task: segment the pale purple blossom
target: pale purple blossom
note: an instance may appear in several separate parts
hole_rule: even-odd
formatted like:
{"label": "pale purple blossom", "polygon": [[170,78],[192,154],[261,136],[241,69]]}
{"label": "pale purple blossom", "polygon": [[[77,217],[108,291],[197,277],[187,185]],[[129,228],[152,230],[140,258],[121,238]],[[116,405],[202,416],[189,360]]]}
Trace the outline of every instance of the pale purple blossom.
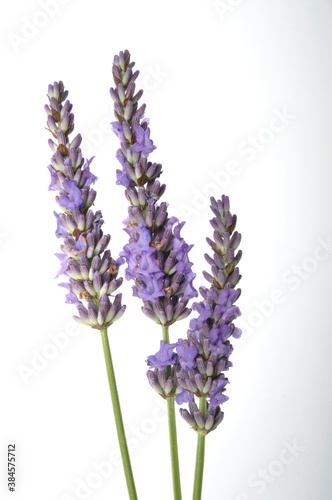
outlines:
{"label": "pale purple blossom", "polygon": [[[189,403],[188,410],[180,409],[181,416],[197,431],[205,434],[216,428],[224,416],[219,407],[229,398],[225,394],[226,387],[229,382],[224,373],[232,366],[229,358],[233,350],[230,338],[239,338],[241,332],[232,322],[241,315],[239,308],[234,304],[240,296],[241,291],[234,288],[241,278],[237,265],[242,255],[241,251],[235,253],[242,237],[235,231],[236,217],[230,214],[229,207],[229,199],[224,196],[218,201],[211,197],[211,208],[215,216],[210,222],[214,230],[214,239],[206,238],[214,252],[213,257],[205,255],[206,260],[211,266],[212,275],[205,271],[204,275],[210,284],[209,288],[201,286],[200,291],[203,301],[193,304],[193,309],[198,313],[197,317],[191,319],[187,339],[178,341],[175,351],[178,355],[176,371],[177,382],[181,390],[177,390],[176,400],[178,404]],[[195,403],[195,399],[204,397],[207,403],[207,414],[203,416]]]}
{"label": "pale purple blossom", "polygon": [[[235,231],[236,217],[229,213],[229,199],[224,196],[218,202],[211,197],[211,208],[216,216],[210,223],[215,229],[214,240],[207,238],[208,243],[215,252],[212,258],[208,255],[204,256],[210,265],[213,277],[210,281],[210,274],[205,271],[204,276],[211,282],[210,287],[200,287],[200,293],[203,300],[193,304],[193,309],[198,313],[197,317],[191,319],[186,339],[179,339],[177,343],[169,344],[161,343],[159,351],[152,357],[148,357],[149,370],[147,374],[150,384],[162,397],[166,397],[167,384],[172,387],[171,395],[176,395],[176,400],[179,405],[188,404],[188,409],[181,408],[180,412],[182,416],[196,431],[206,434],[217,427],[224,417],[220,407],[228,398],[225,393],[226,387],[229,382],[224,373],[232,366],[229,358],[233,350],[230,338],[239,338],[241,332],[233,323],[236,318],[240,316],[240,310],[235,304],[242,291],[234,288],[241,278],[237,265],[241,257],[241,251],[235,253],[242,237]],[[206,402],[206,414],[204,417],[195,402],[198,398],[204,398]],[[171,376],[166,373],[166,365],[171,369]],[[167,359],[164,365],[157,363],[162,359]]]}
{"label": "pale purple blossom", "polygon": [[145,104],[138,106],[143,91],[136,92],[136,82],[139,72],[133,70],[134,63],[130,62],[130,55],[127,50],[114,57],[113,72],[115,87],[109,90],[114,103],[114,112],[116,120],[110,125],[121,143],[116,155],[121,167],[116,173],[116,183],[125,186],[125,195],[129,203],[128,218],[125,222],[129,240],[121,254],[127,263],[126,278],[133,281],[133,294],[143,300],[143,312],[157,323],[167,326],[189,315],[191,311],[187,306],[189,300],[198,295],[192,283],[195,277],[188,254],[192,246],[187,244],[181,234],[184,223],[180,223],[176,217],[169,217],[166,202],[158,202],[165,191],[165,185],[159,183],[162,165],[148,161],[148,157],[156,148],[150,136],[150,130],[147,119],[144,118]]}
{"label": "pale purple blossom", "polygon": [[107,247],[111,237],[102,233],[103,218],[100,211],[95,212],[90,208],[94,202],[97,193],[90,187],[98,178],[89,170],[92,158],[85,161],[80,150],[81,136],[79,135],[70,140],[69,136],[74,127],[74,117],[72,107],[62,82],[56,82],[48,88],[49,104],[45,106],[47,117],[47,126],[53,137],[49,144],[54,154],[48,167],[51,177],[49,189],[57,192],[56,200],[62,212],[55,214],[57,224],[56,236],[62,239],[61,252],[56,254],[61,264],[57,276],[65,276],[69,281],[59,284],[66,289],[66,302],[77,306],[79,315],[73,318],[84,324],[99,329],[109,326],[123,314],[125,307],[121,303],[121,294],[117,294],[113,299],[113,293],[121,286],[122,278],[117,278],[119,267],[123,262],[122,257],[114,261]]}

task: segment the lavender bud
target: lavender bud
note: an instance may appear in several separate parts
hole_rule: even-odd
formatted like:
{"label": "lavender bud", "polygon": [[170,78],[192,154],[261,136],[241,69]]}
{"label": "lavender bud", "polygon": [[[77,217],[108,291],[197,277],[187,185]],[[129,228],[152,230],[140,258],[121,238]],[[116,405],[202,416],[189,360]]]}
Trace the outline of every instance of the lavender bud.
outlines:
{"label": "lavender bud", "polygon": [[58,113],[60,113],[61,110],[57,100],[57,98],[53,97],[52,96],[49,100],[51,108],[57,112]]}
{"label": "lavender bud", "polygon": [[191,414],[186,409],[180,408],[180,414],[183,419],[194,429],[197,429],[197,425],[195,420]]}
{"label": "lavender bud", "polygon": [[114,102],[119,103],[119,97],[117,92],[112,88],[110,88],[110,94]]}
{"label": "lavender bud", "polygon": [[85,290],[86,290],[88,294],[92,297],[95,297],[96,295],[95,289],[90,281],[85,280],[84,283]]}
{"label": "lavender bud", "polygon": [[95,271],[93,275],[93,287],[96,293],[97,296],[98,294],[99,296],[102,285],[102,282],[101,277],[98,271]]}
{"label": "lavender bud", "polygon": [[123,122],[124,120],[124,111],[123,107],[119,101],[118,101],[114,103],[115,116],[118,118],[120,122]]}
{"label": "lavender bud", "polygon": [[212,379],[210,376],[206,381],[203,387],[202,392],[204,394],[208,395],[211,389],[213,380]]}
{"label": "lavender bud", "polygon": [[113,323],[119,319],[121,318],[124,313],[126,309],[126,307],[124,304],[118,311],[115,315],[112,320],[112,324]]}
{"label": "lavender bud", "polygon": [[134,167],[135,175],[136,180],[141,178],[143,173],[143,169],[141,163],[136,163]]}
{"label": "lavender bud", "polygon": [[123,105],[125,100],[126,100],[126,97],[123,86],[122,84],[119,84],[117,89],[119,98],[122,105]]}
{"label": "lavender bud", "polygon": [[126,197],[130,204],[134,206],[138,206],[139,204],[138,194],[135,188],[133,187],[129,187],[131,188],[127,188],[125,192]]}
{"label": "lavender bud", "polygon": [[159,302],[154,304],[153,305],[153,309],[155,314],[158,318],[161,324],[165,325],[167,322],[167,317],[164,310],[160,304]]}
{"label": "lavender bud", "polygon": [[175,387],[174,383],[174,379],[173,377],[169,377],[166,382],[165,387],[165,393],[167,396],[172,394],[172,391],[173,393]]}
{"label": "lavender bud", "polygon": [[215,368],[214,367],[214,363],[212,361],[208,360],[206,366],[206,374],[208,377],[213,376]]}
{"label": "lavender bud", "polygon": [[131,68],[127,68],[122,78],[123,85],[127,86],[130,81],[132,77],[132,72]]}
{"label": "lavender bud", "polygon": [[111,306],[109,311],[106,316],[105,321],[106,323],[115,321],[116,314],[117,315],[121,310],[121,302],[122,294],[118,294],[115,298],[113,303]]}
{"label": "lavender bud", "polygon": [[133,106],[134,106],[132,102],[130,101],[129,100],[124,109],[123,116],[126,121],[130,120],[134,111]]}
{"label": "lavender bud", "polygon": [[147,373],[147,377],[149,382],[151,386],[159,395],[163,395],[163,391],[159,383],[155,374],[152,370],[148,370]]}
{"label": "lavender bud", "polygon": [[154,311],[150,309],[151,308],[145,306],[141,308],[143,313],[149,318],[158,324],[160,324],[159,318],[157,316],[154,312]]}
{"label": "lavender bud", "polygon": [[103,235],[99,241],[98,241],[96,246],[94,250],[94,255],[99,254],[103,252],[106,248],[108,245],[110,241],[110,235]]}
{"label": "lavender bud", "polygon": [[204,429],[205,427],[205,423],[204,418],[202,414],[199,410],[193,412],[193,415],[198,428],[200,429]]}
{"label": "lavender bud", "polygon": [[144,188],[140,186],[138,189],[138,194],[139,204],[141,207],[145,207],[146,205],[145,193],[145,189]]}
{"label": "lavender bud", "polygon": [[108,295],[103,295],[100,300],[99,308],[98,312],[97,321],[100,326],[104,325],[104,321],[108,311],[109,311],[110,305],[109,298],[106,296]]}
{"label": "lavender bud", "polygon": [[163,201],[157,211],[155,222],[155,225],[158,227],[162,226],[165,222],[167,217],[167,206]]}
{"label": "lavender bud", "polygon": [[123,278],[119,278],[117,279],[113,279],[109,284],[107,289],[107,293],[110,295],[114,293],[121,285],[123,281]]}
{"label": "lavender bud", "polygon": [[92,322],[90,323],[96,325],[97,323],[97,318],[98,312],[97,308],[95,304],[92,300],[89,300],[88,303],[88,312],[89,320]]}
{"label": "lavender bud", "polygon": [[125,120],[122,125],[122,129],[123,129],[124,136],[130,144],[132,141],[132,133],[131,129],[129,125]]}
{"label": "lavender bud", "polygon": [[206,417],[205,424],[204,426],[207,431],[210,431],[214,425],[214,417],[210,414],[209,413]]}
{"label": "lavender bud", "polygon": [[[143,90],[139,90],[132,98],[133,103],[137,103],[142,96],[143,94]],[[133,77],[135,75],[134,73]]]}
{"label": "lavender bud", "polygon": [[148,228],[151,228],[154,222],[155,218],[155,209],[154,205],[151,204],[147,206],[145,221]]}

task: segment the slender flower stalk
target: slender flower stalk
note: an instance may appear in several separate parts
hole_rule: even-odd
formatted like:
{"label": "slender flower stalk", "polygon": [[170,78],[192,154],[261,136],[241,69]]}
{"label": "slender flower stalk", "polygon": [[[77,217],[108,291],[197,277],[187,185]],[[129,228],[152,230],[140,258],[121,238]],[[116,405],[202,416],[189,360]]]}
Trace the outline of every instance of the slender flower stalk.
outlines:
{"label": "slender flower stalk", "polygon": [[[188,254],[192,246],[187,244],[181,236],[181,231],[184,224],[174,217],[169,217],[167,202],[158,203],[165,191],[165,185],[160,183],[158,179],[162,172],[161,164],[149,161],[148,157],[156,148],[150,137],[149,121],[144,118],[145,104],[138,106],[143,90],[136,91],[135,82],[139,73],[133,70],[134,63],[130,59],[130,54],[127,50],[115,56],[112,69],[115,87],[110,89],[111,96],[114,102],[114,109],[116,121],[112,123],[113,130],[121,142],[116,156],[121,165],[121,169],[117,170],[117,183],[125,187],[125,195],[129,203],[128,216],[125,223],[129,241],[122,253],[127,265],[125,273],[126,278],[134,282],[133,295],[139,297],[143,302],[142,310],[147,316],[162,327],[163,331],[175,322],[185,318],[190,314],[191,309],[187,307],[189,300],[198,295],[193,285],[194,274],[191,269],[192,264],[189,260]],[[161,369],[159,373],[160,379],[165,387],[159,392],[165,399],[169,399],[168,404],[174,495],[177,500],[181,500],[178,457],[175,435],[174,399],[176,382],[170,370]],[[153,386],[153,379],[159,375],[149,370],[148,375],[149,382]],[[168,335],[163,335],[163,345],[170,345]]]}
{"label": "slender flower stalk", "polygon": [[107,333],[107,328],[123,315],[125,308],[121,303],[121,294],[113,295],[122,283],[122,278],[118,278],[118,270],[124,259],[114,260],[107,249],[110,239],[110,235],[104,235],[102,229],[103,221],[101,211],[94,212],[91,208],[95,200],[96,193],[90,186],[98,179],[89,171],[92,159],[85,161],[80,150],[81,136],[77,134],[72,141],[69,137],[74,128],[74,116],[72,112],[72,105],[67,98],[68,94],[61,81],[48,86],[48,97],[49,103],[44,106],[47,116],[47,127],[54,138],[48,141],[53,153],[49,167],[51,178],[49,189],[57,192],[56,199],[62,213],[55,213],[57,224],[56,236],[63,239],[61,253],[57,254],[61,264],[57,277],[63,275],[67,278],[67,282],[59,284],[67,289],[66,302],[77,305],[78,315],[73,317],[79,322],[101,331],[104,354],[109,382],[118,437],[130,500],[137,499],[125,435]]}
{"label": "slender flower stalk", "polygon": [[[193,496],[193,500],[197,500],[201,499],[203,480],[204,467],[205,451],[205,434],[198,433],[197,438],[196,461],[194,477]],[[200,401],[200,405],[199,409],[204,419],[206,415],[206,398],[201,396]]]}
{"label": "slender flower stalk", "polygon": [[105,361],[109,385],[112,402],[114,416],[123,465],[127,486],[128,494],[130,500],[137,500],[137,495],[130,459],[123,421],[122,416],[116,381],[113,365],[110,347],[107,333],[107,329],[102,329],[101,334]]}
{"label": "slender flower stalk", "polygon": [[[173,483],[173,494],[175,499],[181,499],[181,485],[177,439],[176,417],[175,408],[174,379],[171,372],[171,367],[167,366],[165,369],[165,378],[166,382],[171,383],[172,393],[170,393],[166,396],[168,417],[169,437],[170,446],[171,460]],[[169,346],[169,327],[163,326],[162,328],[164,344]]]}

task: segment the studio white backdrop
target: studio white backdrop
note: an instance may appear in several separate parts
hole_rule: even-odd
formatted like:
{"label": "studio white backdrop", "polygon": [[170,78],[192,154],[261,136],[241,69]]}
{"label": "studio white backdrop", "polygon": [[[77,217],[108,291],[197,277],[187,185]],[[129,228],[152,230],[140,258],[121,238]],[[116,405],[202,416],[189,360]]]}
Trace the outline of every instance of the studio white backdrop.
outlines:
{"label": "studio white backdrop", "polygon": [[[191,254],[198,287],[204,284],[206,237],[211,235],[209,196],[229,195],[242,237],[240,325],[244,336],[234,344],[223,424],[207,437],[203,500],[331,500],[331,377],[332,323],[331,288],[332,259],[331,88],[332,1],[328,0],[212,0],[126,1],[32,0],[5,3],[1,5],[2,53],[1,102],[1,197],[0,228],[1,289],[1,498],[23,500],[125,500],[127,496],[120,462],[99,332],[77,324],[72,318],[75,307],[64,304],[64,291],[54,278],[58,268],[54,193],[48,191],[50,152],[44,107],[48,83],[62,79],[74,106],[75,130],[83,135],[83,151],[87,157],[95,156],[91,169],[98,176],[96,208],[103,211],[106,232],[112,233],[111,254],[118,255],[126,241],[122,221],[126,218],[127,206],[122,187],[115,185],[117,141],[108,124],[114,120],[109,88],[113,84],[111,71],[114,54],[127,48],[141,73],[136,83],[143,89],[152,138],[157,148],[150,158],[162,163],[170,214],[187,221],[182,234],[194,247]],[[128,312],[109,331],[139,498],[143,500],[172,500],[166,416],[162,399],[153,393],[146,379],[146,357],[159,349],[159,328],[141,313],[139,300],[131,297],[131,284],[125,283],[122,290]],[[184,500],[191,499],[196,435],[179,416],[178,421],[179,447]],[[16,444],[16,492],[7,491],[7,446]],[[171,329],[171,340],[185,336],[189,320],[182,320]]]}

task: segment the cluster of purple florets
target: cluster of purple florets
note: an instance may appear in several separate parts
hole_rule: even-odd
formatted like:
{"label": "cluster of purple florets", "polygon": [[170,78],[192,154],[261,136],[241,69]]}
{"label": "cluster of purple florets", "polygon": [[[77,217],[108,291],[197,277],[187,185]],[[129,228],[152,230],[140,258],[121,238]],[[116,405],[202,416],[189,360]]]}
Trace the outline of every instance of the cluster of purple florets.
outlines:
{"label": "cluster of purple florets", "polygon": [[48,93],[49,103],[44,107],[47,114],[47,126],[53,137],[48,141],[53,153],[49,167],[51,182],[49,189],[57,192],[56,201],[62,213],[55,213],[57,223],[56,236],[62,239],[61,252],[57,254],[61,264],[57,277],[64,274],[67,278],[67,282],[59,284],[67,289],[66,302],[77,305],[79,316],[74,316],[78,321],[94,328],[100,329],[109,326],[123,314],[125,307],[121,305],[121,294],[116,295],[113,301],[112,295],[122,283],[122,278],[117,278],[119,267],[124,260],[120,259],[114,260],[107,249],[110,239],[110,235],[104,235],[101,228],[104,222],[100,211],[95,212],[91,209],[96,197],[96,193],[90,186],[97,180],[90,170],[90,166],[92,159],[85,161],[80,150],[81,136],[77,135],[71,142],[69,136],[74,128],[74,116],[72,112],[72,105],[67,98],[68,94],[61,81],[49,86]]}
{"label": "cluster of purple florets", "polygon": [[[242,237],[235,231],[236,217],[229,213],[229,199],[224,196],[218,202],[212,197],[211,206],[216,216],[211,222],[212,226],[217,228],[214,233],[214,240],[207,239],[214,252],[212,259],[207,253],[206,259],[211,265],[212,275],[205,271],[205,276],[210,283],[211,287],[201,287],[200,291],[203,301],[193,304],[193,308],[199,315],[191,320],[186,339],[179,339],[177,343],[166,344],[162,341],[158,353],[148,357],[149,368],[148,378],[153,388],[163,397],[175,395],[178,404],[189,403],[189,410],[181,408],[180,412],[184,419],[197,431],[205,434],[216,428],[223,418],[220,406],[228,399],[224,392],[228,381],[224,373],[231,365],[229,358],[233,349],[230,338],[239,338],[241,331],[232,323],[240,314],[240,310],[235,304],[240,295],[240,290],[234,288],[240,279],[237,264],[241,257],[241,251],[235,253]],[[203,398],[208,403],[205,415],[200,411],[196,403],[197,398]]]}
{"label": "cluster of purple florets", "polygon": [[158,179],[162,170],[162,165],[148,161],[148,156],[155,148],[150,136],[148,121],[144,118],[145,104],[139,107],[139,100],[143,93],[141,90],[136,93],[135,81],[139,72],[132,69],[134,65],[130,60],[130,55],[127,50],[114,57],[113,72],[115,87],[110,89],[111,96],[114,102],[114,110],[117,121],[112,123],[113,130],[119,139],[121,146],[116,155],[121,165],[121,169],[117,170],[117,183],[125,186],[125,195],[129,202],[128,217],[125,222],[125,229],[129,236],[129,240],[121,255],[125,260],[127,265],[125,273],[127,279],[133,280],[133,294],[143,300],[142,311],[160,325],[167,326],[188,316],[191,311],[187,306],[189,300],[198,295],[192,283],[195,275],[192,271],[192,264],[189,260],[188,254],[192,246],[187,244],[181,235],[182,224],[174,217],[169,217],[166,202],[158,203],[165,190],[165,185],[160,184]]}

